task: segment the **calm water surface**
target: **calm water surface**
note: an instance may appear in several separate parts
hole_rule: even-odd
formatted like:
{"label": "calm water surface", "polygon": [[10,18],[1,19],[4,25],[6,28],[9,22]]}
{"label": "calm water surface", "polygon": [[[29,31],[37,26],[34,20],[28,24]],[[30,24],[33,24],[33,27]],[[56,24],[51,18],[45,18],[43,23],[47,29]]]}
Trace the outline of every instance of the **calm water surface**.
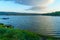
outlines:
{"label": "calm water surface", "polygon": [[[19,28],[23,30],[27,30],[41,34],[46,35],[51,35],[56,37],[60,37],[60,17],[58,16],[0,16],[0,23],[9,24],[15,26],[15,28]],[[1,19],[3,18],[10,18],[8,19]]]}

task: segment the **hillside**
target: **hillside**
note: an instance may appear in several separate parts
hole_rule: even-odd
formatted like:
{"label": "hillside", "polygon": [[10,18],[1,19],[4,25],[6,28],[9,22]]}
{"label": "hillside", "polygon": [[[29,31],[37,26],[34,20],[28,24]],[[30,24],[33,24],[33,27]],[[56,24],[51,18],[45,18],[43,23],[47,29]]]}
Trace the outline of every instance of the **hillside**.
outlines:
{"label": "hillside", "polygon": [[34,13],[23,13],[11,12],[0,12],[0,15],[40,15],[51,16],[60,16],[60,11],[56,12],[48,13],[44,14]]}
{"label": "hillside", "polygon": [[60,10],[59,12],[55,12],[43,14],[41,15],[52,16],[60,16]]}

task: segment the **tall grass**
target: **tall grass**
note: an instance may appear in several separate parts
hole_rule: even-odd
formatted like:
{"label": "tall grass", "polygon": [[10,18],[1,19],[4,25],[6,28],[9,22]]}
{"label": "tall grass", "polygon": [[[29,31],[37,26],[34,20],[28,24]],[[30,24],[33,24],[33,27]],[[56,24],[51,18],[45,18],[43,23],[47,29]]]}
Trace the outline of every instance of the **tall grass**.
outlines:
{"label": "tall grass", "polygon": [[48,36],[45,36],[34,33],[24,30],[16,29],[13,28],[13,26],[9,25],[0,24],[0,40],[58,40],[56,38]]}

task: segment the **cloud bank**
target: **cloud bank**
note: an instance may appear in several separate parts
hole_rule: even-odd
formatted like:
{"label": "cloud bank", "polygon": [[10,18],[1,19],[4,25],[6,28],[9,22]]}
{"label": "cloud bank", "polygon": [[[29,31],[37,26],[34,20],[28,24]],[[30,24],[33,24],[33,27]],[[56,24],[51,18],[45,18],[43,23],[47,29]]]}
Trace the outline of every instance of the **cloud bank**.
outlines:
{"label": "cloud bank", "polygon": [[33,7],[28,10],[32,10],[35,11],[39,11],[46,12],[44,11],[48,12],[47,11],[48,6],[54,2],[54,0],[16,0],[16,4],[17,3],[25,5],[31,6]]}
{"label": "cloud bank", "polygon": [[48,12],[47,9],[48,11],[47,7],[48,9],[48,5],[53,3],[55,1],[53,0],[0,0],[1,1],[13,1],[15,3],[24,5],[31,6],[33,7],[29,9],[26,10],[28,10],[38,12]]}

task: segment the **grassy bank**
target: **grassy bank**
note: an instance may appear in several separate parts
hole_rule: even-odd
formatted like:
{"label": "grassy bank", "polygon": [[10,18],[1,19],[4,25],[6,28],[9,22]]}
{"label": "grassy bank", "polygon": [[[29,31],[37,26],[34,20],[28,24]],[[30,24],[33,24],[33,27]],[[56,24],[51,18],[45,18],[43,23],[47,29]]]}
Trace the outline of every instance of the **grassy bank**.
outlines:
{"label": "grassy bank", "polygon": [[13,26],[9,25],[9,26],[2,24],[0,24],[0,40],[56,40],[56,38],[48,36],[45,36],[31,32],[25,30],[15,29],[14,30]]}
{"label": "grassy bank", "polygon": [[23,30],[18,29],[14,29],[13,26],[9,25],[8,27],[8,25],[0,24],[0,40],[40,40],[40,39],[39,35],[38,35],[34,33]]}
{"label": "grassy bank", "polygon": [[7,28],[9,29],[5,28],[0,28],[0,40],[39,40],[40,38],[38,35],[27,31],[23,31],[18,29],[13,29]]}

